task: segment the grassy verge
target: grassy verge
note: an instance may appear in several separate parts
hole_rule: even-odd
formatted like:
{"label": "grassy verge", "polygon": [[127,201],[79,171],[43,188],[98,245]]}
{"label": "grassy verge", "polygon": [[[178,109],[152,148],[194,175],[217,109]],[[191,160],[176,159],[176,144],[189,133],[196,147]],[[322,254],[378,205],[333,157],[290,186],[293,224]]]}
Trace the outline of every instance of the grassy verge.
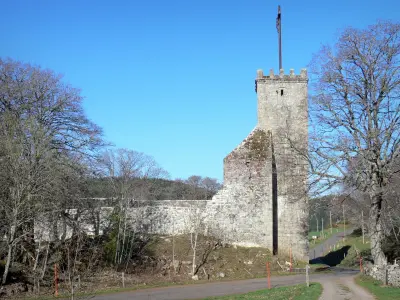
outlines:
{"label": "grassy verge", "polygon": [[244,299],[248,300],[257,299],[265,299],[284,300],[288,299],[305,300],[309,300],[318,299],[322,292],[322,286],[318,283],[311,283],[309,288],[304,284],[287,287],[282,287],[270,289],[261,290],[244,294],[240,294],[228,296],[216,297],[204,298],[204,300],[240,300]]}
{"label": "grassy verge", "polygon": [[370,244],[369,239],[365,239],[365,243],[363,243],[362,238],[357,232],[354,232],[354,233],[346,237],[344,242],[340,242],[345,246],[350,246],[347,253],[345,258],[341,261],[340,265],[342,266],[351,267],[358,267],[359,265],[359,260],[360,256],[362,257],[366,257],[370,256]]}
{"label": "grassy verge", "polygon": [[379,281],[372,278],[368,276],[363,275],[359,275],[361,276],[356,277],[356,283],[363,287],[373,294],[378,300],[389,300],[400,299],[400,288],[385,286]]}

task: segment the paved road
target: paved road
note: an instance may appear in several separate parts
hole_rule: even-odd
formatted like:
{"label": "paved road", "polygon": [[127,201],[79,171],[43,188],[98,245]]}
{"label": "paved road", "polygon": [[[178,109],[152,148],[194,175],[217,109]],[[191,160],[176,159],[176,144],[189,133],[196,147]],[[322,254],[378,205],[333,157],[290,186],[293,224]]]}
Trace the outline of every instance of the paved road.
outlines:
{"label": "paved road", "polygon": [[[339,232],[334,234],[328,239],[322,243],[316,246],[312,249],[310,249],[309,254],[310,260],[316,259],[319,257],[325,256],[323,255],[328,252],[330,246],[332,247],[340,241],[342,240],[344,232]],[[348,228],[350,229],[346,229],[346,235],[350,235],[353,232],[354,228]]]}
{"label": "paved road", "polygon": [[[102,299],[117,300],[133,299],[138,300],[169,300],[192,299],[199,299],[212,296],[218,296],[245,293],[267,288],[267,281],[265,277],[261,279],[255,279],[197,284],[146,289],[120,293],[103,295],[99,295],[92,298],[98,300]],[[342,299],[373,299],[372,296],[356,285],[353,280],[358,271],[337,268],[333,268],[334,273],[324,274],[310,274],[310,281],[319,282],[323,285],[324,291],[321,300]],[[305,274],[299,275],[271,277],[271,286],[276,287],[293,285],[305,282]],[[343,237],[343,233],[338,233],[323,243],[325,246],[320,245],[315,248],[316,257],[322,256],[325,247],[335,243]],[[313,258],[314,252],[314,248],[310,252],[310,257]],[[349,229],[348,233],[352,232]]]}
{"label": "paved road", "polygon": [[[100,295],[92,298],[98,300],[102,299],[117,300],[133,299],[138,300],[170,300],[193,299],[199,299],[212,296],[220,296],[225,295],[245,293],[267,288],[267,281],[265,277],[261,279],[254,279],[235,281],[217,282],[202,284],[196,284],[181,286],[175,286],[159,288],[146,289],[129,292],[124,292],[116,294]],[[297,284],[305,282],[305,274],[300,275],[273,277],[271,279],[271,286],[274,287],[284,286]],[[340,276],[336,274],[314,274],[310,276],[310,280],[314,282],[318,281],[322,278],[326,280],[334,280]]]}

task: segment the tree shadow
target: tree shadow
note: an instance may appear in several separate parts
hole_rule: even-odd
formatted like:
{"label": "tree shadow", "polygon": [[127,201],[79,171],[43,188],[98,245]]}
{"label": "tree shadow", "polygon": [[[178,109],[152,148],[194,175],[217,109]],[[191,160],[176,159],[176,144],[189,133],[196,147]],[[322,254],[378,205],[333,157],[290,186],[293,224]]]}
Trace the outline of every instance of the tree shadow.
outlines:
{"label": "tree shadow", "polygon": [[342,260],[346,257],[348,252],[351,247],[347,245],[338,250],[328,253],[327,255],[315,258],[309,261],[310,264],[325,264],[331,267],[340,264]]}

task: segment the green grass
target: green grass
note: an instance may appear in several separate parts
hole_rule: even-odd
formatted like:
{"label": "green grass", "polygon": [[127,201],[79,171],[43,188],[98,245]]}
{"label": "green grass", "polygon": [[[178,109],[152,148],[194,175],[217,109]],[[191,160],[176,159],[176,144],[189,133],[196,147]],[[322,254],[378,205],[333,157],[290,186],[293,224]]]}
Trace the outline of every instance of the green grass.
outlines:
{"label": "green grass", "polygon": [[203,298],[205,300],[245,300],[265,299],[284,300],[288,299],[299,300],[309,300],[318,299],[322,292],[322,286],[318,283],[311,283],[309,288],[304,284],[297,285],[288,287],[283,287],[261,290],[244,294],[240,294],[228,296]]}
{"label": "green grass", "polygon": [[356,277],[356,283],[363,287],[370,292],[379,300],[385,300],[400,299],[400,288],[393,287],[387,286],[383,286],[381,282],[370,277],[365,275],[361,275]]}
{"label": "green grass", "polygon": [[359,265],[359,256],[366,257],[370,255],[370,244],[369,239],[365,238],[365,242],[363,245],[362,238],[363,237],[356,235],[358,234],[353,234],[346,237],[344,242],[341,241],[340,244],[342,246],[346,246],[346,245],[351,247],[348,252],[346,256],[346,258],[341,261],[340,265],[350,267],[358,267]]}

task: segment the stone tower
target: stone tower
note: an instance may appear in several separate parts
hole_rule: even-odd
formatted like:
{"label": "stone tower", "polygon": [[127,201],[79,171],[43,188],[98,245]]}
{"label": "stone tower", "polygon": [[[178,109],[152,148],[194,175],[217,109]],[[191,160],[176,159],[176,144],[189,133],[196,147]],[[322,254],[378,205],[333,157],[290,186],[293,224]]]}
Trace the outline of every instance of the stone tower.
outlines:
{"label": "stone tower", "polygon": [[214,234],[230,242],[245,246],[262,246],[271,249],[275,254],[280,253],[288,254],[291,248],[294,256],[300,259],[308,260],[308,202],[306,193],[308,165],[301,154],[308,150],[307,86],[308,80],[306,70],[302,70],[300,75],[295,75],[293,69],[288,76],[281,69],[279,75],[275,75],[272,70],[266,77],[261,70],[257,70],[256,89],[258,101],[258,123],[251,133],[229,154],[224,158],[224,188],[218,192],[207,206],[208,211],[210,228],[214,228]]}
{"label": "stone tower", "polygon": [[261,69],[257,71],[256,88],[258,103],[258,127],[270,135],[271,158],[272,162],[272,195],[273,243],[274,252],[285,251],[292,247],[293,254],[300,257],[307,255],[308,247],[307,237],[308,231],[308,214],[307,181],[308,165],[302,154],[306,154],[308,147],[308,129],[307,74],[304,68],[299,75],[295,75],[292,68],[289,75],[285,75],[282,68],[279,74],[275,75],[272,69],[266,77]]}

